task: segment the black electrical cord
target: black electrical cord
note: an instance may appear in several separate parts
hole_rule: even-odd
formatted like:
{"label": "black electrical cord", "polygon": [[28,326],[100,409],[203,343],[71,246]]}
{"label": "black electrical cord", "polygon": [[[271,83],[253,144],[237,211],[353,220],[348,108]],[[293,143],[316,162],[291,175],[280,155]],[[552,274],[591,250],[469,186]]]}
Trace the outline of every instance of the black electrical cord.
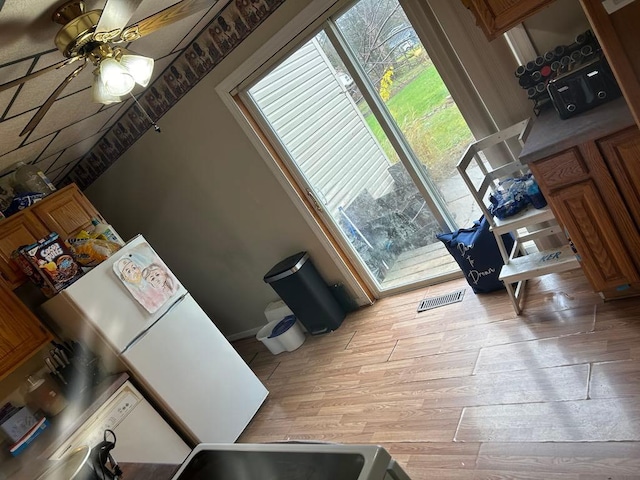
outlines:
{"label": "black electrical cord", "polygon": [[117,479],[121,477],[123,473],[116,460],[115,461],[110,452],[111,449],[115,448],[117,439],[114,430],[106,429],[104,433],[104,440],[107,441],[107,434],[110,433],[113,438],[113,447],[109,450],[108,455],[109,462],[116,478]]}
{"label": "black electrical cord", "polygon": [[[105,429],[103,436],[103,441],[95,448],[97,449],[96,456],[96,460],[100,465],[101,480],[118,479],[122,476],[122,471],[117,463],[113,458],[110,452],[115,447],[117,439],[115,433],[109,429]],[[113,437],[113,441],[108,440],[109,433]],[[109,463],[111,468],[110,469],[106,467],[107,460]]]}

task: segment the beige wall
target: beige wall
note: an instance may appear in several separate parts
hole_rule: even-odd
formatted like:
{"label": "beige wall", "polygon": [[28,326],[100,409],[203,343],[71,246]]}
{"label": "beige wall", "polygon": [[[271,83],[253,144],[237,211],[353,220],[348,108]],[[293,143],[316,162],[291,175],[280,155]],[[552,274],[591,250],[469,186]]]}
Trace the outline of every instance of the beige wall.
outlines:
{"label": "beige wall", "polygon": [[557,0],[548,7],[544,9],[524,22],[525,27],[538,53],[542,54],[559,45],[567,45],[573,43],[577,35],[590,28],[590,26],[583,12],[578,0]]}
{"label": "beige wall", "polygon": [[263,311],[268,303],[277,299],[277,295],[261,278],[278,260],[306,249],[328,283],[344,280],[333,261],[213,89],[240,64],[309,2],[286,2],[278,10],[160,120],[161,134],[150,131],[129,150],[98,180],[84,192],[122,236],[126,238],[141,232],[210,316],[224,334],[229,335],[259,327],[266,322]]}

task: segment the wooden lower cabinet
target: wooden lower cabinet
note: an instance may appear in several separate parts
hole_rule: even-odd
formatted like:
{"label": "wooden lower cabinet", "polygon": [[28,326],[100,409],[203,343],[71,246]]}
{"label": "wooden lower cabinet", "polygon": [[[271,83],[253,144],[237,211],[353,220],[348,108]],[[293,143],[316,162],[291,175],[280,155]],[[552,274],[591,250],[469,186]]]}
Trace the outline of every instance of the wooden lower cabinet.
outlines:
{"label": "wooden lower cabinet", "polygon": [[6,287],[0,284],[0,380],[6,376],[39,351],[41,347],[52,339],[51,335],[25,305],[17,298],[15,294]]}
{"label": "wooden lower cabinet", "polygon": [[634,127],[605,138],[585,143],[555,155],[534,162],[529,165],[558,220],[564,225],[579,253],[583,270],[595,291],[602,292],[605,299],[640,294],[640,234],[638,228],[640,197],[638,193],[640,174],[638,163],[640,156],[640,131]]}
{"label": "wooden lower cabinet", "polygon": [[571,237],[581,256],[583,270],[596,291],[605,291],[615,289],[623,285],[640,282],[640,277],[634,266],[629,262],[629,258],[626,248],[621,239],[610,234],[617,231],[594,181],[588,180],[550,194],[548,199],[553,206],[557,216],[570,233]]}
{"label": "wooden lower cabinet", "polygon": [[635,126],[600,140],[597,143],[609,170],[618,186],[623,197],[635,222],[636,228],[640,229],[640,131]]}

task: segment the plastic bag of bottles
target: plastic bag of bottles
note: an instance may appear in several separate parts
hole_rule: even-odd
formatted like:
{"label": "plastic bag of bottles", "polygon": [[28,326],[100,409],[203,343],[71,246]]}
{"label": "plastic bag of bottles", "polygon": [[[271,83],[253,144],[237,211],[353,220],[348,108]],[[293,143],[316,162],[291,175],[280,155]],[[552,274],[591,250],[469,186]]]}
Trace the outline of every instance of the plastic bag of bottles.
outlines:
{"label": "plastic bag of bottles", "polygon": [[20,194],[16,195],[11,202],[7,208],[2,212],[6,218],[26,208],[43,199],[45,196],[44,194],[35,192],[29,192],[31,193]]}
{"label": "plastic bag of bottles", "polygon": [[521,177],[509,178],[500,182],[498,189],[489,196],[490,203],[489,210],[493,215],[499,219],[504,219],[514,215],[527,208],[530,204],[537,208],[543,208],[547,203],[539,189],[537,182],[530,173]]}

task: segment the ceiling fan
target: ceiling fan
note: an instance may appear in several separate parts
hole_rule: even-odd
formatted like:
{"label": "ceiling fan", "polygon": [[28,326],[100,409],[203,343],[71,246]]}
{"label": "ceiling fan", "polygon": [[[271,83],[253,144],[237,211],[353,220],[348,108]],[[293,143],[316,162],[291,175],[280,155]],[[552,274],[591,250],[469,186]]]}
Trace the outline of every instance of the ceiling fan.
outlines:
{"label": "ceiling fan", "polygon": [[150,80],[153,68],[153,59],[137,55],[120,45],[134,41],[155,31],[213,5],[218,0],[183,0],[131,25],[126,25],[143,0],[107,0],[103,10],[94,10],[86,12],[83,0],[70,0],[61,5],[53,12],[52,21],[63,25],[54,40],[57,47],[66,58],[57,63],[12,81],[0,85],[0,92],[24,83],[50,71],[62,68],[75,62],[81,62],[50,95],[19,135],[22,136],[34,130],[66,86],[86,67],[89,61],[95,66],[92,92],[94,101],[105,104],[120,101],[120,97],[130,92],[137,83],[145,87]]}

